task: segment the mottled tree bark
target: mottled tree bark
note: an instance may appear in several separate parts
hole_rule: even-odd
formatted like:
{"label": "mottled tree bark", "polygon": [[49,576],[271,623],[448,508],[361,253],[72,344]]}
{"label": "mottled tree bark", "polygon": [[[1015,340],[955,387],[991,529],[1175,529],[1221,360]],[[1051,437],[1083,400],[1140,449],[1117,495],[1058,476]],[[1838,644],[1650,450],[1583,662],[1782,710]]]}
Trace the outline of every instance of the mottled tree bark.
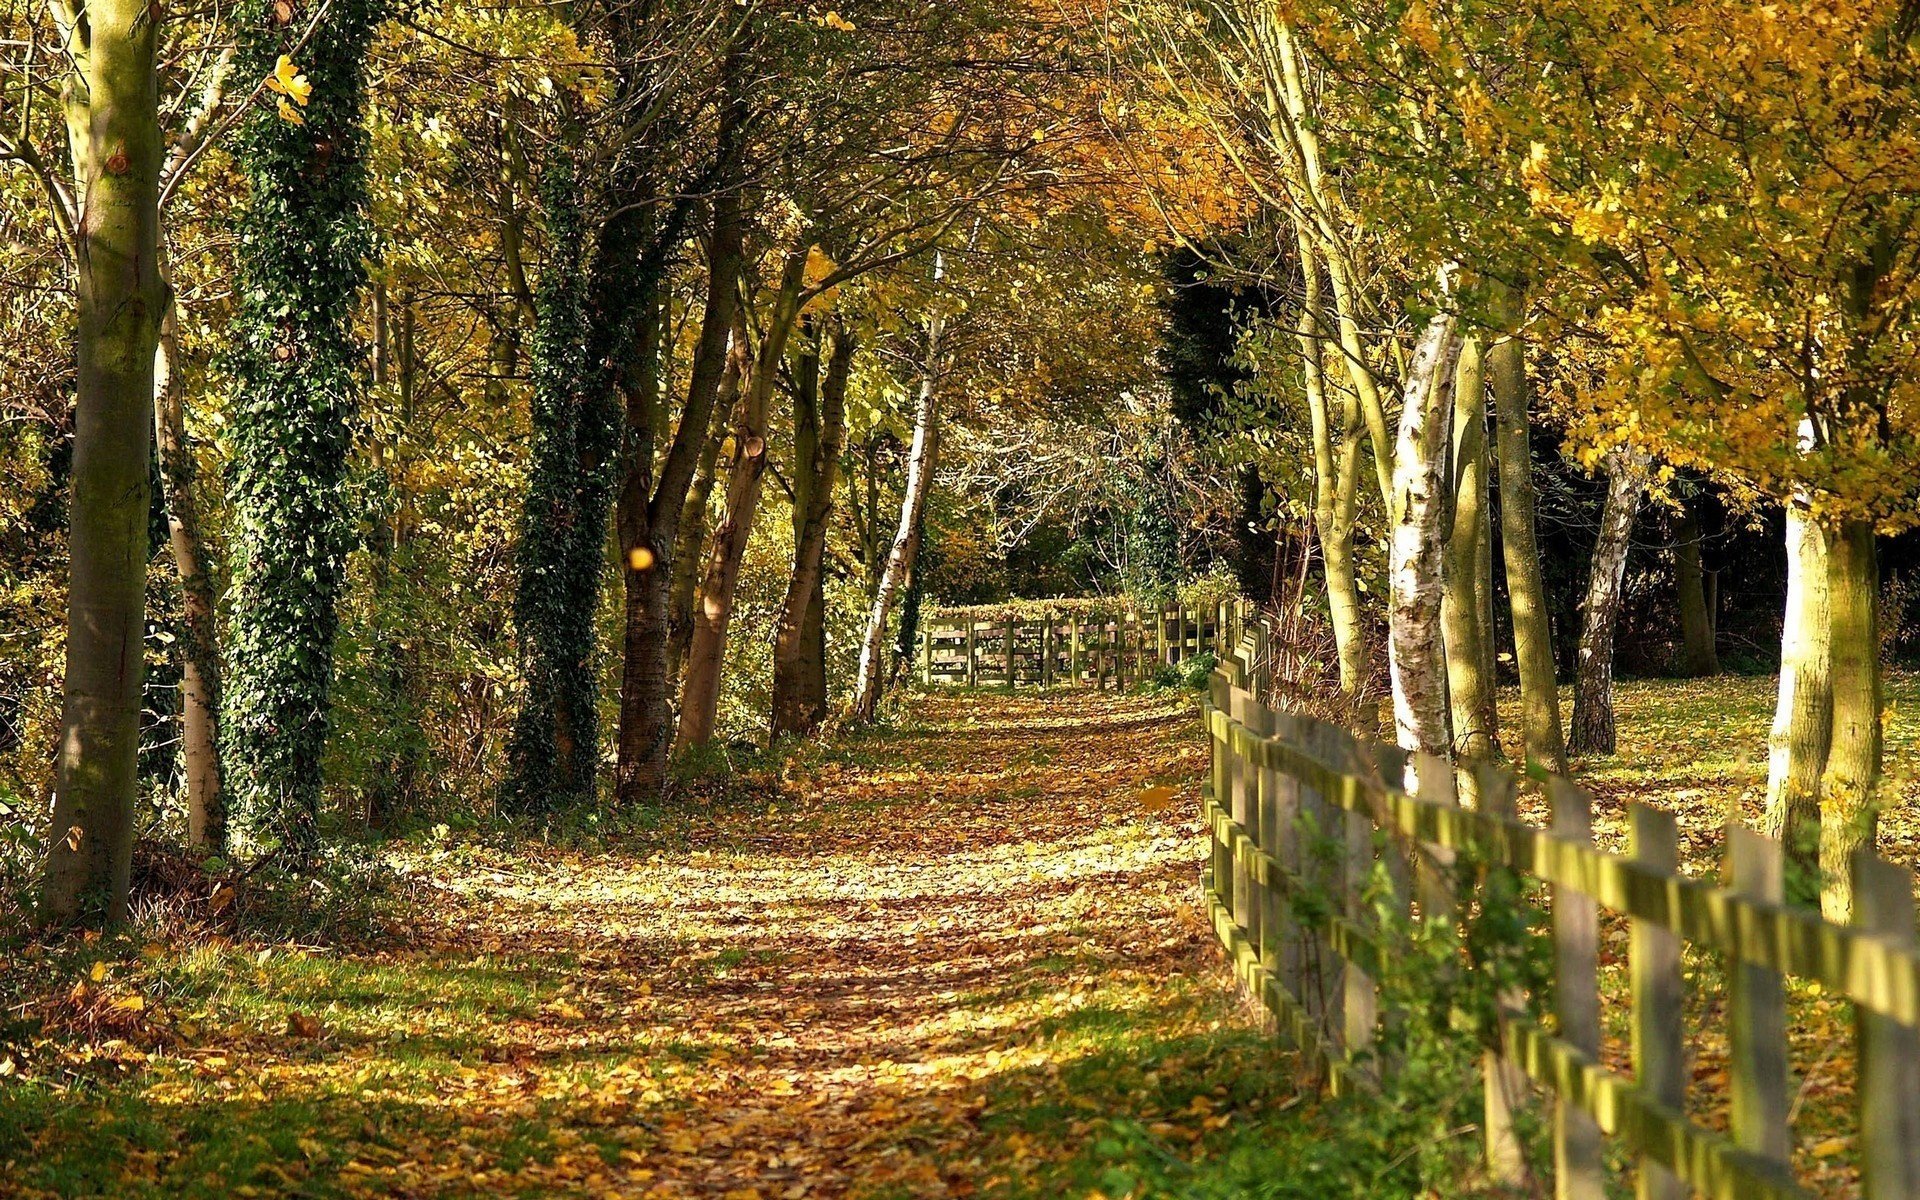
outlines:
{"label": "mottled tree bark", "polygon": [[156,349],[168,295],[159,267],[159,182],[163,148],[158,118],[155,49],[158,25],[146,0],[92,0],[81,23],[64,32],[72,69],[63,94],[73,172],[77,380],[69,534],[70,580],[62,726],[50,844],[39,915],[48,924],[121,922],[126,913],[133,831],[143,663],[142,649]]}
{"label": "mottled tree bark", "polygon": [[1390,659],[1397,740],[1401,747],[1443,757],[1450,755],[1451,739],[1441,616],[1445,543],[1445,470],[1451,424],[1449,418],[1460,340],[1454,315],[1442,311],[1430,320],[1414,349],[1405,380],[1402,409],[1394,453],[1390,541]]}
{"label": "mottled tree bark", "polygon": [[1558,773],[1566,768],[1549,609],[1537,542],[1524,343],[1518,331],[1524,317],[1524,300],[1517,290],[1503,289],[1500,297],[1508,330],[1487,349],[1486,373],[1494,405],[1503,557],[1522,700],[1522,735],[1527,759]]}
{"label": "mottled tree bark", "polygon": [[[942,368],[944,318],[937,314],[928,320],[926,355],[923,364],[899,522],[873,600],[862,645],[851,715],[858,722],[873,721],[887,673],[883,658],[886,653],[887,630],[895,600],[904,587],[917,559],[925,503],[930,492],[936,457],[939,387]],[[936,261],[936,280],[940,272]]]}
{"label": "mottled tree bark", "polygon": [[1570,748],[1577,753],[1612,754],[1616,741],[1612,696],[1614,640],[1622,598],[1622,588],[1632,529],[1640,509],[1647,478],[1647,457],[1637,451],[1623,450],[1608,456],[1609,487],[1591,564],[1577,668]]}
{"label": "mottled tree bark", "polygon": [[846,391],[856,343],[835,321],[826,332],[827,364],[823,383],[820,378],[820,357],[817,345],[801,362],[795,403],[794,508],[795,538],[794,566],[776,635],[773,660],[772,736],[805,735],[827,717],[827,682],[825,673],[823,564],[846,433],[845,415]]}
{"label": "mottled tree bark", "polygon": [[1774,716],[1769,735],[1769,765],[1766,818],[1767,834],[1781,841],[1787,854],[1789,891],[1803,902],[1817,894],[1819,881],[1820,785],[1831,747],[1833,691],[1831,682],[1829,578],[1826,534],[1807,512],[1804,499],[1796,497],[1786,507],[1785,532],[1788,572],[1782,634],[1781,664]]}

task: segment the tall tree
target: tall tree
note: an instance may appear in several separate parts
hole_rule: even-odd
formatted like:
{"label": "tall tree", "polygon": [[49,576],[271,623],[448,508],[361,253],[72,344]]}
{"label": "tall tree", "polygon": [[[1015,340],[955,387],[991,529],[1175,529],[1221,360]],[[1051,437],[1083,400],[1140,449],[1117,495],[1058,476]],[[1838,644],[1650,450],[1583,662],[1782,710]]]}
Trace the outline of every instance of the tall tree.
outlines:
{"label": "tall tree", "polygon": [[[828,682],[826,672],[824,564],[841,458],[845,446],[847,388],[857,341],[837,317],[828,317],[824,336],[816,330],[797,364],[794,403],[793,521],[795,546],[792,572],[775,637],[771,731],[774,737],[813,732],[828,715]],[[826,344],[824,375],[821,366],[820,341]]]}
{"label": "tall tree", "polygon": [[590,362],[588,239],[579,182],[568,151],[557,148],[542,174],[541,197],[549,250],[539,286],[532,370],[534,444],[519,554],[515,617],[527,694],[515,725],[504,801],[519,812],[536,812],[593,799],[598,760],[598,724],[594,618],[598,600],[607,504],[610,499],[613,451],[619,435],[618,420]]}
{"label": "tall tree", "polygon": [[77,386],[69,534],[70,571],[67,658],[56,796],[41,911],[43,921],[118,923],[126,913],[133,831],[143,666],[144,590],[148,545],[149,478],[156,347],[168,297],[159,269],[159,185],[163,154],[156,79],[157,11],[142,0],[92,0],[86,4],[54,6],[71,64],[64,91],[73,185],[56,193],[56,214],[75,261]]}
{"label": "tall tree", "polygon": [[1569,748],[1577,754],[1613,754],[1617,737],[1612,699],[1615,632],[1623,599],[1623,581],[1633,529],[1646,488],[1648,463],[1645,455],[1630,449],[1616,452],[1608,457],[1608,489],[1590,566],[1576,670],[1574,703]]}
{"label": "tall tree", "polygon": [[222,700],[223,768],[232,808],[255,842],[304,860],[316,849],[339,598],[354,528],[346,477],[359,396],[362,352],[352,330],[352,313],[374,245],[368,222],[363,111],[367,52],[383,7],[377,0],[247,0],[236,9],[238,79],[262,82],[266,101],[248,107],[234,149],[250,190],[239,218],[231,370],[236,383],[227,426],[233,454],[228,491],[233,504],[230,672]]}

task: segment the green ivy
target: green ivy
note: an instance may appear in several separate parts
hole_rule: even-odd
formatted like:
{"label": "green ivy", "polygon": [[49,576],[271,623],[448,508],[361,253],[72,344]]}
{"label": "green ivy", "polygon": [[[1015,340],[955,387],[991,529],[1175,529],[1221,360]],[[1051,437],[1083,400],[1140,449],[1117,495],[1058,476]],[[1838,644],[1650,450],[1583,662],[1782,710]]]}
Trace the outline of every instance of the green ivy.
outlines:
{"label": "green ivy", "polygon": [[385,6],[376,0],[242,0],[234,10],[238,39],[234,69],[244,93],[273,76],[284,53],[312,87],[305,105],[265,89],[251,102],[232,145],[250,192],[237,220],[236,314],[229,365],[236,386],[229,410],[233,610],[228,634],[231,669],[223,704],[225,781],[238,822],[255,843],[309,860],[315,851],[339,596],[354,526],[347,476],[364,359],[351,327],[352,309],[375,245],[366,204],[364,108],[367,51]]}
{"label": "green ivy", "polygon": [[558,152],[542,173],[541,194],[548,251],[537,294],[537,328],[532,349],[532,444],[529,485],[519,549],[515,620],[526,695],[509,747],[510,768],[501,802],[511,812],[534,813],[593,798],[599,744],[595,620],[621,421],[608,386],[606,365],[618,355],[617,348],[600,346],[590,318],[586,225],[578,182],[567,155]]}

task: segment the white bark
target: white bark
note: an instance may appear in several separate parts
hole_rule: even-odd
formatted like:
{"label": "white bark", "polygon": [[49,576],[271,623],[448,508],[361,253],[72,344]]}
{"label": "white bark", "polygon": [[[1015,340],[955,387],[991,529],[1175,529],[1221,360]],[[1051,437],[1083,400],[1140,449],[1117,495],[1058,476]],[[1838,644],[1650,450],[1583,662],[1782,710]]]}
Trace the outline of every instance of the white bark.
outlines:
{"label": "white bark", "polygon": [[1446,505],[1445,477],[1455,368],[1461,345],[1455,315],[1442,311],[1431,319],[1416,345],[1407,372],[1394,458],[1390,551],[1390,662],[1397,740],[1403,748],[1446,758],[1451,746],[1443,634],[1441,621]]}
{"label": "white bark", "polygon": [[928,346],[916,407],[914,430],[908,461],[908,472],[899,521],[869,616],[860,656],[852,713],[857,721],[872,721],[885,675],[884,658],[891,611],[913,568],[919,548],[921,517],[930,488],[934,465],[943,319],[937,314],[928,320]]}

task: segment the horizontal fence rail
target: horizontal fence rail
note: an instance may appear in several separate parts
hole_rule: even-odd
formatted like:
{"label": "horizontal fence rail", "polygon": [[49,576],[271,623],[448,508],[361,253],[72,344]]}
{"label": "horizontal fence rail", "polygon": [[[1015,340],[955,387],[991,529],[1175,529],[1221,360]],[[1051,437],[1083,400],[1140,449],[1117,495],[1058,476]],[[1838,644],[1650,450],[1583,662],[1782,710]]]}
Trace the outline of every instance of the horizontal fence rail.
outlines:
{"label": "horizontal fence rail", "polygon": [[1016,611],[992,608],[936,609],[924,619],[919,635],[920,678],[924,685],[1010,688],[1072,686],[1121,689],[1151,679],[1162,667],[1175,666],[1207,653],[1220,654],[1239,634],[1239,609],[1223,604],[1215,608],[1171,607],[1158,611],[1118,607],[1105,602],[1065,601],[1053,607],[1043,605]]}
{"label": "horizontal fence rail", "polygon": [[[1736,824],[1728,827],[1726,886],[1678,874],[1678,832],[1671,814],[1637,803],[1630,806],[1631,853],[1621,857],[1593,846],[1591,793],[1558,776],[1528,782],[1490,763],[1466,767],[1387,746],[1269,703],[1259,625],[1251,623],[1214,672],[1206,713],[1214,757],[1203,812],[1212,847],[1202,886],[1211,921],[1241,980],[1337,1092],[1374,1089],[1389,1066],[1372,1049],[1387,1021],[1379,985],[1400,961],[1386,939],[1426,921],[1459,926],[1466,908],[1529,904],[1523,884],[1545,884],[1552,943],[1550,1018],[1530,995],[1502,994],[1484,1040],[1484,1156],[1496,1182],[1524,1184],[1527,1170],[1514,1122],[1532,1081],[1553,1103],[1554,1195],[1589,1200],[1606,1195],[1602,1135],[1614,1137],[1638,1160],[1638,1197],[1799,1198],[1811,1195],[1792,1173],[1791,1092],[1784,977],[1811,979],[1856,1005],[1857,1159],[1866,1200],[1920,1197],[1920,969],[1911,872],[1862,851],[1852,864],[1858,916],[1850,928],[1785,903],[1781,845]],[[1728,1131],[1710,1130],[1688,1117],[1681,946],[1715,954],[1723,961]],[[1627,919],[1630,1021],[1632,1076],[1602,1063],[1598,917],[1601,909]],[[1545,793],[1551,828],[1529,826],[1515,816],[1515,797],[1529,785]],[[1391,903],[1380,904],[1378,880],[1385,876]],[[1459,879],[1473,880],[1469,896],[1452,892]]]}

